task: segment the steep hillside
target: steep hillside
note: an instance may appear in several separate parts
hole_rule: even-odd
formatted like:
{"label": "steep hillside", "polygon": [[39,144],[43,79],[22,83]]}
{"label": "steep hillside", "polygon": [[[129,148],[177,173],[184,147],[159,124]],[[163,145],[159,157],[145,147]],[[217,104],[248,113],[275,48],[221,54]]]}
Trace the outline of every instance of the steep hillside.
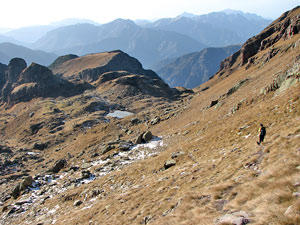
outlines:
{"label": "steep hillside", "polygon": [[17,57],[25,59],[25,60],[29,65],[33,62],[43,65],[47,66],[58,56],[52,53],[49,53],[38,50],[34,50],[18,45],[6,42],[4,43],[0,43],[0,54],[7,56],[1,61],[0,62],[4,64],[8,64],[11,59]]}
{"label": "steep hillside", "polygon": [[188,88],[194,88],[200,85],[208,80],[211,76],[217,72],[220,66],[220,62],[240,49],[241,46],[236,45],[222,48],[206,48],[201,51],[185,55],[171,60],[167,60],[167,64],[163,65],[156,69],[157,73],[172,87],[178,86],[182,86]]}
{"label": "steep hillside", "polygon": [[[147,95],[139,100],[133,96],[118,96],[102,95],[104,88],[117,90],[118,84],[122,91],[126,84],[133,84],[132,88],[140,88],[130,72],[111,71],[102,75],[92,83],[98,88],[69,98],[39,99],[19,103],[8,109],[1,108],[0,177],[0,199],[1,203],[0,224],[187,224],[213,224],[218,225],[273,224],[288,225],[300,224],[299,208],[300,178],[299,174],[300,164],[300,112],[300,69],[300,40],[299,27],[300,7],[284,14],[258,35],[248,40],[237,53],[223,61],[221,70],[209,81],[194,89],[194,93],[183,92],[175,99]],[[267,132],[264,142],[258,145],[257,131],[261,123],[265,125]],[[130,100],[131,104],[124,106],[122,102]],[[109,61],[107,57],[101,61],[101,65]],[[20,66],[13,71],[19,71],[24,67]],[[1,65],[0,71],[6,67]]]}

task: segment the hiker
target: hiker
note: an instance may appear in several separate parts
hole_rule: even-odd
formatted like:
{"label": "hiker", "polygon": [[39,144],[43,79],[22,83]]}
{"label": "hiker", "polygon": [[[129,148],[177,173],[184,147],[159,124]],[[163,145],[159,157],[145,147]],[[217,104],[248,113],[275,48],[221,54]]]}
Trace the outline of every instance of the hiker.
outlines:
{"label": "hiker", "polygon": [[260,124],[259,133],[259,141],[257,143],[259,146],[264,140],[264,138],[266,134],[266,128],[262,125],[264,124]]}

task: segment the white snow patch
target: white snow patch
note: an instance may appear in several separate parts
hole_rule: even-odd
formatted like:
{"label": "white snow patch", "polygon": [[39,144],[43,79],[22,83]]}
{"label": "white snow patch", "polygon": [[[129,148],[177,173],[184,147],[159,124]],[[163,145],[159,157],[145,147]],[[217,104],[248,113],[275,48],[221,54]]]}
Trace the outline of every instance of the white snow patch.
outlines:
{"label": "white snow patch", "polygon": [[149,142],[144,144],[138,144],[131,149],[134,150],[141,148],[147,148],[154,149],[158,147],[160,147],[164,145],[163,140],[162,141],[161,137],[155,137],[152,139],[153,140]]}
{"label": "white snow patch", "polygon": [[49,210],[47,214],[53,214],[60,208],[59,205],[57,205],[51,210]]}

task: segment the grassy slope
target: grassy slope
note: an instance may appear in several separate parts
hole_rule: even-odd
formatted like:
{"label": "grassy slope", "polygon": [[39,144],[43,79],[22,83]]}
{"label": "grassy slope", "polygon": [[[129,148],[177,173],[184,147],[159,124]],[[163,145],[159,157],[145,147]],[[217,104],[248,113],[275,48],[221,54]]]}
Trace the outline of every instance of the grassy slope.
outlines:
{"label": "grassy slope", "polygon": [[[299,223],[299,216],[285,217],[284,212],[291,205],[299,209],[299,201],[292,194],[298,190],[294,184],[300,181],[299,173],[296,168],[299,164],[300,105],[299,94],[299,84],[276,96],[272,92],[265,95],[260,95],[260,90],[271,82],[278,71],[284,71],[289,63],[293,62],[299,51],[299,47],[288,50],[290,54],[279,54],[266,64],[260,63],[247,70],[243,67],[205,92],[199,92],[190,102],[178,117],[159,124],[151,129],[155,135],[162,135],[167,143],[166,150],[158,156],[135,164],[72,191],[69,195],[76,196],[72,199],[83,199],[83,193],[96,187],[103,189],[105,193],[88,209],[82,209],[75,210],[71,202],[62,202],[55,198],[48,203],[53,207],[59,203],[61,208],[57,220],[57,224],[87,224],[90,220],[95,224],[139,224],[145,221],[151,221],[155,224],[212,224],[213,220],[229,211],[244,210],[250,215],[254,224],[295,224]],[[213,108],[205,109],[212,100],[225,93],[235,84],[246,77],[250,78],[250,82],[224,101],[223,105],[217,109]],[[186,154],[178,158],[176,166],[165,171],[161,171],[164,161],[171,158],[171,153],[183,150]],[[257,130],[260,123],[264,123],[267,128],[267,134],[265,142],[262,146],[257,146]],[[247,99],[241,109],[232,115],[227,114],[231,108],[243,99]],[[284,46],[297,40],[300,36],[295,36],[293,40],[277,44]],[[219,199],[228,200],[222,210]],[[120,189],[118,184],[122,184],[126,189]],[[259,54],[263,57],[263,52]]]}

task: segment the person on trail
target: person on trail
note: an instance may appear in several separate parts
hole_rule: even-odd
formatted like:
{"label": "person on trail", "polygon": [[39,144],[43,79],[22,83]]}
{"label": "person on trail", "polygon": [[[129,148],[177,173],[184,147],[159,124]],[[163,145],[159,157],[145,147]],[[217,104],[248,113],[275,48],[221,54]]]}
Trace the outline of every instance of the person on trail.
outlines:
{"label": "person on trail", "polygon": [[262,125],[264,124],[260,124],[259,133],[259,141],[257,143],[259,146],[264,140],[264,138],[266,134],[266,128]]}

